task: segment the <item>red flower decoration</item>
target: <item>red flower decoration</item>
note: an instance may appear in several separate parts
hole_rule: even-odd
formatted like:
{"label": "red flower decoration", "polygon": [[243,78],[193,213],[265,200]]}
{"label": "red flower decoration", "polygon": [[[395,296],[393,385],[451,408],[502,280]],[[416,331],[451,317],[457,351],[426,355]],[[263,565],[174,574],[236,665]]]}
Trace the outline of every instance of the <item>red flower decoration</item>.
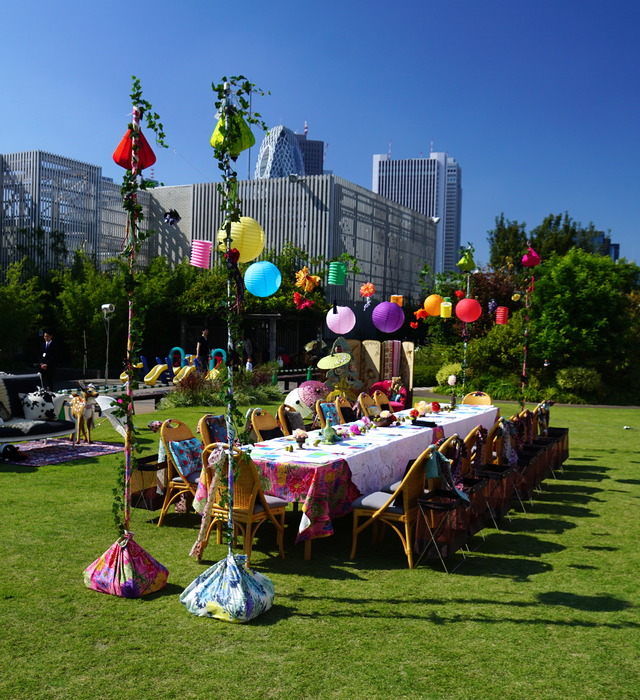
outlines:
{"label": "red flower decoration", "polygon": [[465,294],[462,290],[459,290],[455,291],[455,296],[459,299],[460,299],[464,298]]}
{"label": "red flower decoration", "polygon": [[414,419],[419,417],[419,413],[418,410],[414,409],[412,409],[409,414],[411,418],[415,418]]}
{"label": "red flower decoration", "polygon": [[410,322],[410,324],[409,324],[411,328],[416,329],[418,328],[418,323],[416,322]]}
{"label": "red flower decoration", "polygon": [[418,319],[428,318],[429,314],[424,308],[421,308],[414,312],[414,316]]}
{"label": "red flower decoration", "polygon": [[298,292],[294,292],[293,295],[294,302],[298,311],[312,306],[315,302],[304,297]]}
{"label": "red flower decoration", "polygon": [[432,412],[435,413],[439,412],[441,409],[441,407],[439,403],[437,402],[432,402],[431,407]]}

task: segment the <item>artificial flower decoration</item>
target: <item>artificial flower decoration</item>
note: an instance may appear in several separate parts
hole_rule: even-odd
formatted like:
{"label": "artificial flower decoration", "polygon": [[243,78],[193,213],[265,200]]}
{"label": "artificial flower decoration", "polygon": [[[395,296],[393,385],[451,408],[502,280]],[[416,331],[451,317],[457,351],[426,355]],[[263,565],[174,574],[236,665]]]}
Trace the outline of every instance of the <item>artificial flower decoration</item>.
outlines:
{"label": "artificial flower decoration", "polygon": [[493,314],[496,310],[498,307],[498,305],[495,299],[491,299],[488,303],[487,308],[489,314]]}
{"label": "artificial flower decoration", "polygon": [[418,322],[410,322],[409,324],[412,329],[417,329],[418,327]]}
{"label": "artificial flower decoration", "polygon": [[521,298],[521,294],[519,293],[514,293],[511,298],[512,300],[512,301],[516,302],[520,300]]}
{"label": "artificial flower decoration", "polygon": [[164,213],[164,222],[170,225],[174,225],[180,222],[181,218],[178,212],[174,209],[170,209],[170,210]]}
{"label": "artificial flower decoration", "polygon": [[421,308],[414,312],[414,316],[419,320],[420,319],[426,318],[429,316],[429,312],[425,309]]}
{"label": "artificial flower decoration", "polygon": [[448,385],[453,387],[454,386],[456,385],[457,379],[456,375],[450,374],[447,380]]}
{"label": "artificial flower decoration", "polygon": [[419,415],[420,415],[418,410],[414,408],[414,409],[411,410],[409,414],[411,418],[415,419],[419,417]]}
{"label": "artificial flower decoration", "polygon": [[373,283],[367,282],[361,286],[360,291],[361,296],[367,299],[364,306],[364,309],[367,309],[371,302],[371,298],[375,292],[375,287]]}
{"label": "artificial flower decoration", "polygon": [[300,271],[296,272],[296,279],[295,286],[302,288],[303,292],[307,293],[313,291],[320,282],[320,277],[310,274],[307,266],[304,266]]}
{"label": "artificial flower decoration", "polygon": [[294,291],[293,296],[294,303],[297,309],[300,310],[311,307],[315,302],[302,296],[300,293]]}
{"label": "artificial flower decoration", "polygon": [[431,405],[431,411],[434,413],[438,413],[441,409],[441,407],[439,403],[437,402],[432,402]]}
{"label": "artificial flower decoration", "polygon": [[307,432],[302,429],[297,428],[293,431],[292,435],[296,440],[299,439],[306,439],[308,436]]}
{"label": "artificial flower decoration", "polygon": [[461,290],[456,290],[455,293],[456,298],[460,299],[464,298],[465,294],[465,292]]}

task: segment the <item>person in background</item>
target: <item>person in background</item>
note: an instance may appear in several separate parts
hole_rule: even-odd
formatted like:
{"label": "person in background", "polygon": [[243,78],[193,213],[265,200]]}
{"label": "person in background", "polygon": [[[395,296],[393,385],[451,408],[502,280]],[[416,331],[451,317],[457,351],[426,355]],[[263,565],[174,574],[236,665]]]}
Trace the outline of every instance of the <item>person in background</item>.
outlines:
{"label": "person in background", "polygon": [[199,339],[198,338],[196,349],[196,354],[200,369],[203,374],[207,374],[209,367],[209,356],[210,352],[208,340],[208,336],[209,332],[208,328],[204,328]]}
{"label": "person in background", "polygon": [[43,343],[39,365],[43,388],[53,392],[56,368],[57,367],[56,346],[53,340],[53,334],[46,330],[43,334]]}

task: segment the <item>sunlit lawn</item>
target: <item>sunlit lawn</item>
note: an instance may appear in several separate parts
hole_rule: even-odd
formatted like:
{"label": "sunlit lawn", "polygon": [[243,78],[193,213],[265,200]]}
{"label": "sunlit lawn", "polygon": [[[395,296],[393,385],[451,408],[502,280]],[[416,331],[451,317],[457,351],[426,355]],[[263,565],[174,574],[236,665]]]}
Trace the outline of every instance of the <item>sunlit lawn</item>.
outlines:
{"label": "sunlit lawn", "polygon": [[[134,509],[132,527],[138,542],[170,569],[169,585],[159,593],[136,600],[119,599],[85,589],[82,569],[111,545],[116,538],[110,511],[117,456],[31,469],[0,465],[2,536],[0,542],[1,654],[0,697],[7,698],[550,698],[634,698],[640,695],[640,618],[638,614],[640,443],[640,410],[554,406],[551,424],[570,428],[571,455],[558,479],[547,481],[526,514],[516,513],[471,543],[479,548],[449,576],[433,561],[409,571],[398,539],[390,532],[382,546],[372,547],[368,533],[362,537],[356,561],[349,561],[351,517],[336,522],[336,536],[314,542],[313,560],[305,562],[302,547],[293,544],[300,513],[288,512],[286,559],[277,559],[274,534],[265,526],[254,546],[253,565],[276,583],[275,608],[248,625],[233,625],[189,615],[178,600],[179,593],[208,565],[223,557],[227,548],[210,544],[201,565],[188,556],[200,523],[194,515],[172,515],[157,529],[150,512]],[[202,411],[183,409],[136,417],[142,427],[153,418],[175,417],[194,427]],[[118,440],[107,423],[96,432],[96,439]],[[158,436],[144,430],[144,450],[153,452]]]}

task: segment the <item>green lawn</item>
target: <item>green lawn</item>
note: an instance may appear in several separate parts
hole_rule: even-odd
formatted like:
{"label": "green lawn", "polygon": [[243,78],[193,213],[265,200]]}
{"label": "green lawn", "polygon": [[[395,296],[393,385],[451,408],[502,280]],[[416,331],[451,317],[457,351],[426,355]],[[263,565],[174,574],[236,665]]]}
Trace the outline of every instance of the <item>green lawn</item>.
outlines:
{"label": "green lawn", "polygon": [[[2,537],[0,541],[1,654],[0,698],[410,698],[636,698],[640,696],[640,619],[638,608],[640,457],[640,410],[554,406],[551,424],[570,428],[571,455],[558,479],[547,481],[527,514],[517,513],[472,542],[479,548],[449,576],[434,562],[409,571],[398,539],[390,532],[382,546],[372,548],[368,532],[361,537],[356,562],[349,561],[351,518],[339,520],[335,537],[314,542],[312,561],[304,562],[302,547],[293,544],[300,514],[288,513],[285,560],[277,559],[274,533],[265,525],[254,547],[253,565],[275,581],[275,608],[248,625],[233,625],[189,615],[177,599],[181,591],[206,567],[226,554],[226,547],[210,545],[201,565],[188,556],[200,523],[194,515],[173,515],[158,529],[147,511],[133,509],[132,526],[137,542],[170,569],[169,585],[159,593],[136,600],[119,599],[85,589],[81,571],[116,540],[110,511],[116,456],[33,469],[0,465]],[[200,411],[184,409],[136,417],[140,426],[155,418],[179,417],[195,428]],[[94,437],[113,440],[118,437],[105,422]],[[158,436],[144,430],[145,450],[152,451]]]}

